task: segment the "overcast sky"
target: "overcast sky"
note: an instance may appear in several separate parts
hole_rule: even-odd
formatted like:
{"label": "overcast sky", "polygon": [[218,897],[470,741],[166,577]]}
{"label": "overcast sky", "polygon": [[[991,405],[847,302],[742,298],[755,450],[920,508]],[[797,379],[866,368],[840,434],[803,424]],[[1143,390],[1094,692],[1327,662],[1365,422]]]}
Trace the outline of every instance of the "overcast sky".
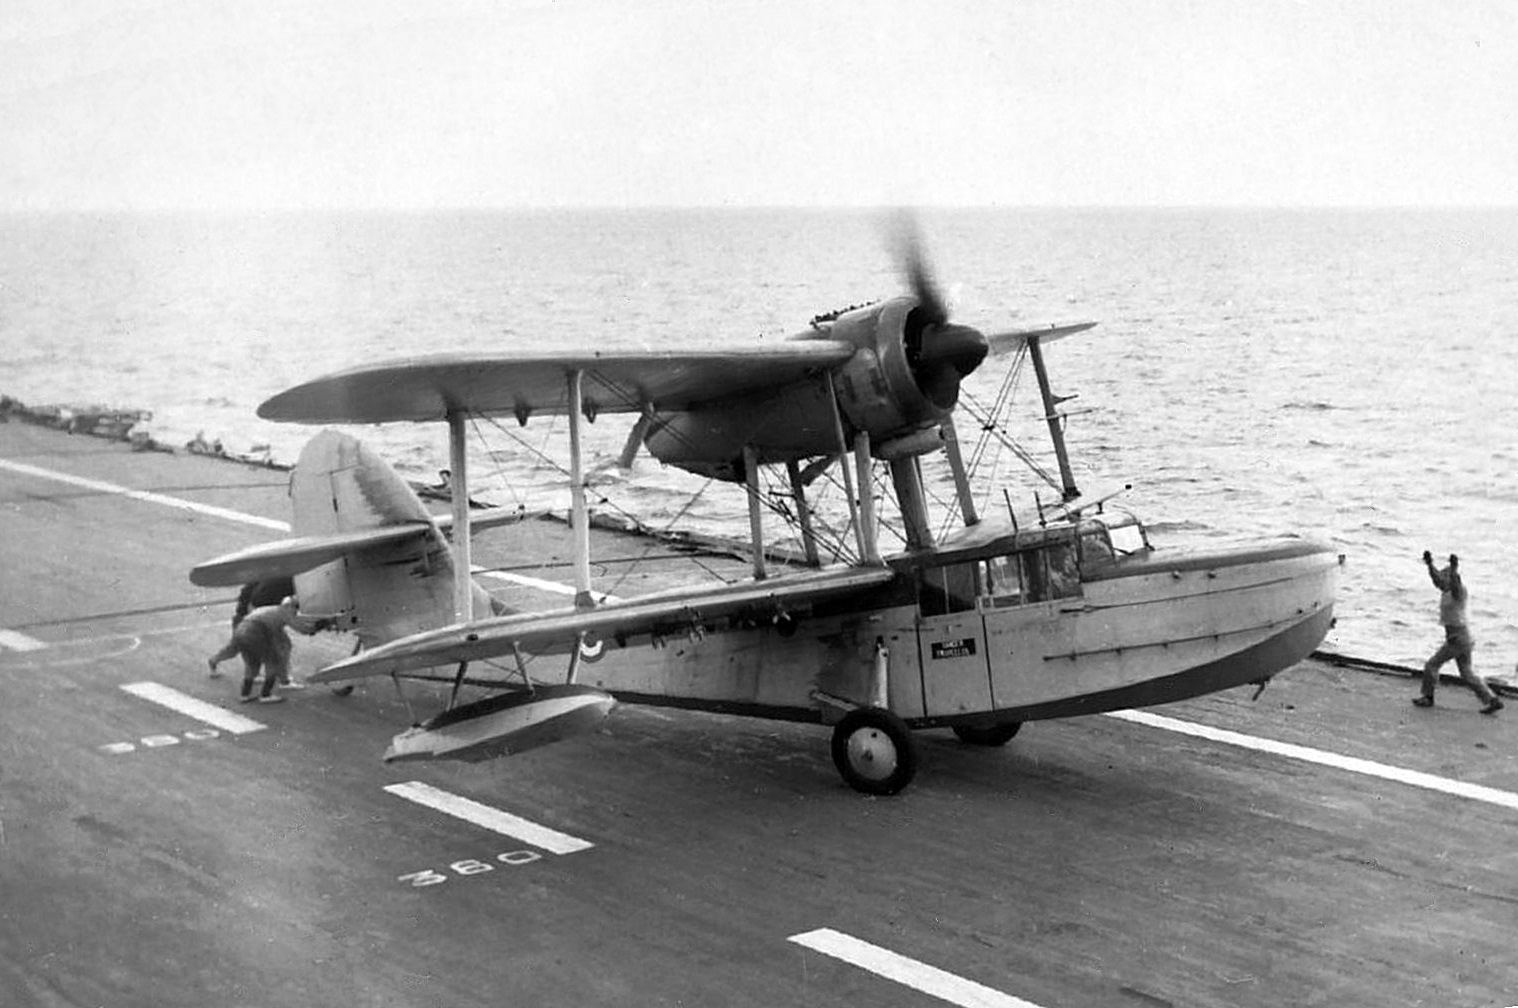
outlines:
{"label": "overcast sky", "polygon": [[0,208],[376,206],[875,205],[1515,204],[1518,196],[1518,2],[1449,0],[1181,2],[1177,0],[726,0],[261,0],[0,0]]}

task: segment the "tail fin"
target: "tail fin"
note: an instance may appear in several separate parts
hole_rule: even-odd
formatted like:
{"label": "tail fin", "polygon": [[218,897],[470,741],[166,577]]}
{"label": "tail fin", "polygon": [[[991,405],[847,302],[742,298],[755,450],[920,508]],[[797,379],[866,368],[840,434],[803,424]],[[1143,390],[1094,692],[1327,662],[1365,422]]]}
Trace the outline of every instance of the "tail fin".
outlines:
{"label": "tail fin", "polygon": [[[347,434],[326,430],[315,435],[303,449],[290,482],[294,535],[323,541],[396,526],[426,526],[419,534],[353,549],[336,559],[296,575],[295,582],[303,613],[334,619],[338,627],[355,631],[364,647],[455,622],[452,555],[445,540],[412,488],[370,448]],[[475,613],[491,613],[490,596],[473,582]]]}

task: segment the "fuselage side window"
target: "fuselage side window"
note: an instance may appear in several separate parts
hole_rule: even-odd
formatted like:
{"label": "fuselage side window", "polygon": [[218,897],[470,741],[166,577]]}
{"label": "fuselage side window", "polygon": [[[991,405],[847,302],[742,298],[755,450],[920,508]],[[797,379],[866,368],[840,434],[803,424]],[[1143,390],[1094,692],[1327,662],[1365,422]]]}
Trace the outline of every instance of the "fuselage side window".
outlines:
{"label": "fuselage side window", "polygon": [[922,569],[921,574],[919,604],[921,613],[926,616],[974,610],[980,587],[977,583],[979,565],[976,561]]}
{"label": "fuselage side window", "polygon": [[1024,590],[1021,561],[1016,554],[990,557],[986,562],[987,570],[987,589],[993,605],[999,607],[1007,607],[1021,605],[1024,601]]}

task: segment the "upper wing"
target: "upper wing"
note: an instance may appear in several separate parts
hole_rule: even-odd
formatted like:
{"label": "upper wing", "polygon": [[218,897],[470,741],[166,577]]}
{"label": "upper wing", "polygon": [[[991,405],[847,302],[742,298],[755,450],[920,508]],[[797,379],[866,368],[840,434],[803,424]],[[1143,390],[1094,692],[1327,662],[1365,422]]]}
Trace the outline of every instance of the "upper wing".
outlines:
{"label": "upper wing", "polygon": [[1052,324],[1042,328],[1001,332],[986,335],[991,354],[999,355],[1019,348],[1032,337],[1038,337],[1044,342],[1093,328],[1097,323],[1093,321],[1064,324]]}
{"label": "upper wing", "polygon": [[564,413],[568,410],[567,378],[573,371],[585,372],[582,396],[587,413],[639,411],[648,405],[671,411],[761,388],[788,384],[849,359],[855,348],[847,342],[827,339],[786,340],[771,346],[698,351],[554,352],[530,354],[445,354],[362,366],[318,378],[275,395],[260,406],[257,415],[268,420],[313,423],[364,423],[439,420],[451,411],[490,414]]}
{"label": "upper wing", "polygon": [[190,572],[190,582],[203,587],[230,586],[277,577],[298,574],[341,557],[350,552],[429,534],[434,526],[424,522],[410,522],[346,532],[285,539],[262,544],[221,556],[197,565]]}
{"label": "upper wing", "polygon": [[547,653],[567,651],[585,640],[627,640],[636,636],[677,633],[725,618],[752,612],[757,619],[826,599],[845,597],[889,584],[897,575],[884,567],[843,567],[760,581],[747,581],[711,589],[685,589],[613,603],[596,609],[517,614],[450,626],[396,640],[324,668],[309,678],[320,682],[408,672],[439,665],[484,659],[512,652]]}

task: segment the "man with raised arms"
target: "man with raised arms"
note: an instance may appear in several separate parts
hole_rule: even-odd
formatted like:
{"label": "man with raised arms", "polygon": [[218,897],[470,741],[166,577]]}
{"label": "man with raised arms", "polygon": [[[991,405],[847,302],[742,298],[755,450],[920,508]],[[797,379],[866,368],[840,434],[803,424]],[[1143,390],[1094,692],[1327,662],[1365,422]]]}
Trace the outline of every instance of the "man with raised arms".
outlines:
{"label": "man with raised arms", "polygon": [[1425,549],[1422,558],[1431,580],[1440,591],[1440,620],[1445,632],[1445,641],[1424,665],[1421,695],[1412,701],[1415,706],[1432,707],[1440,668],[1453,657],[1461,677],[1476,693],[1483,703],[1482,714],[1494,714],[1505,706],[1483,679],[1474,673],[1472,661],[1473,641],[1467,623],[1468,593],[1459,572],[1459,557],[1451,553],[1447,567],[1442,570],[1435,567],[1431,553]]}

